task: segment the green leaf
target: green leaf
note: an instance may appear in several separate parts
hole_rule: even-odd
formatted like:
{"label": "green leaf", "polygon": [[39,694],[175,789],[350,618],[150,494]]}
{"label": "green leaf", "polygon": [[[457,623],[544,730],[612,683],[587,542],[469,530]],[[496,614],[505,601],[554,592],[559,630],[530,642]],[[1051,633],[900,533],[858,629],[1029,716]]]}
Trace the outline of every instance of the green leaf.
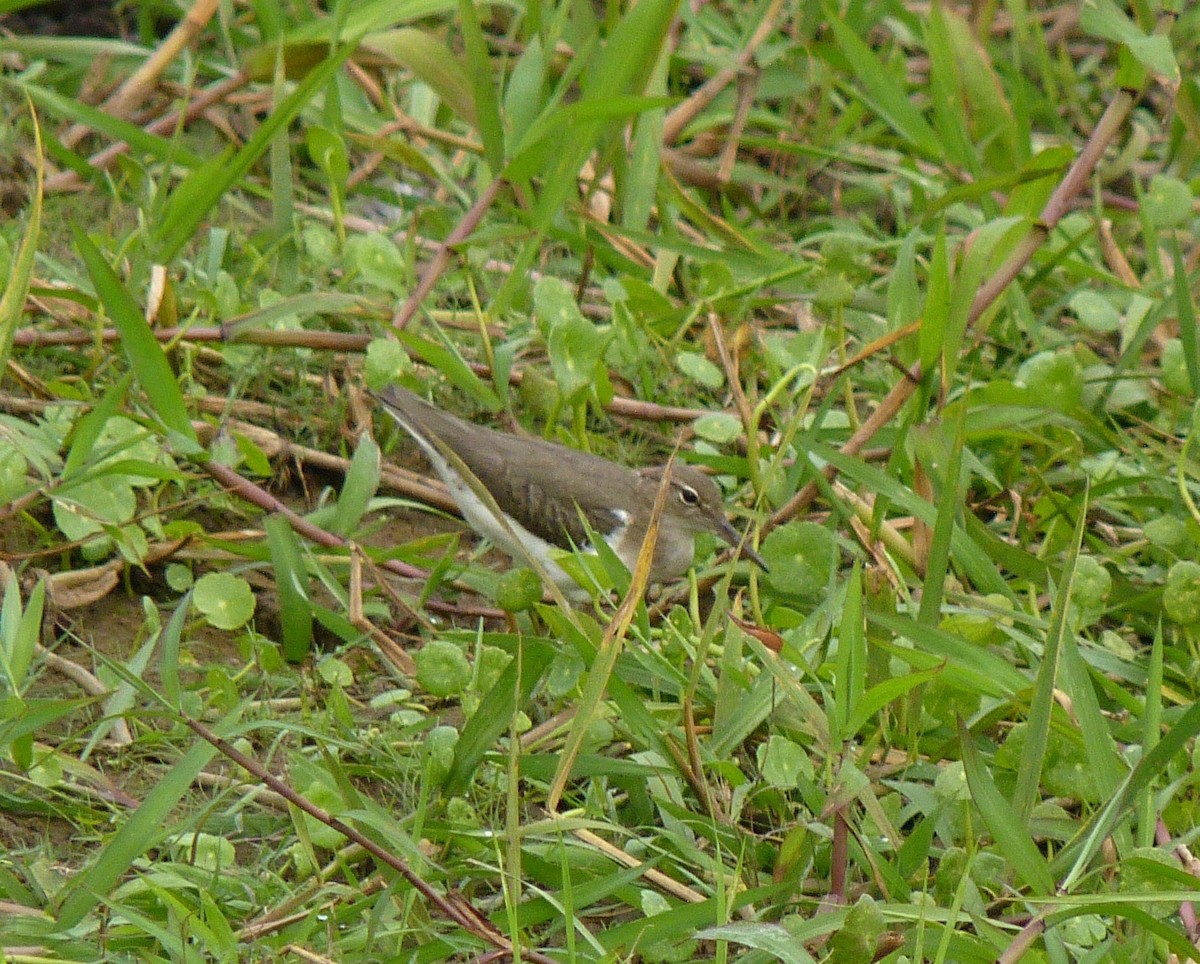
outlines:
{"label": "green leaf", "polygon": [[307,589],[308,573],[302,558],[303,553],[298,539],[287,520],[281,515],[276,514],[268,517],[265,522],[267,541],[279,596],[283,652],[286,660],[295,663],[303,661],[311,652],[314,611]]}
{"label": "green leaf", "polygon": [[1180,69],[1172,48],[1171,39],[1164,35],[1147,35],[1111,0],[1086,0],[1080,10],[1080,28],[1087,34],[1124,45],[1130,53],[1143,67],[1162,78],[1168,86],[1178,85],[1180,78]]}
{"label": "green leaf", "polygon": [[234,630],[245,624],[254,614],[255,600],[252,590],[244,579],[227,572],[205,574],[197,581],[193,593],[193,602],[196,609],[204,615],[210,624],[219,629]]}
{"label": "green leaf", "polygon": [[476,127],[476,109],[475,96],[468,81],[468,72],[462,58],[454,54],[448,47],[429,32],[415,28],[407,27],[388,31],[373,33],[363,38],[363,47],[382,53],[399,63],[432,89],[451,110],[471,126]]}
{"label": "green leaf", "polygon": [[25,84],[21,87],[36,102],[62,119],[84,124],[112,141],[127,143],[130,147],[159,161],[172,161],[191,168],[203,164],[204,157],[176,142],[148,132],[138,125],[116,117],[78,99],[64,97],[54,91],[32,84]]}
{"label": "green leaf", "polygon": [[724,385],[725,377],[723,370],[717,365],[700,353],[683,351],[677,354],[675,360],[676,365],[682,373],[703,386],[712,389],[719,389]]}
{"label": "green leaf", "polygon": [[1095,332],[1111,332],[1119,330],[1121,323],[1121,314],[1110,300],[1098,292],[1083,289],[1070,297],[1069,306],[1082,325]]}
{"label": "green leaf", "polygon": [[765,578],[771,587],[780,593],[810,598],[827,592],[837,559],[837,548],[833,537],[826,528],[811,522],[793,522],[772,531],[761,544],[760,552],[770,569]]}
{"label": "green leaf", "polygon": [[[583,111],[608,108],[618,97],[641,94],[675,14],[678,0],[641,0],[626,12],[581,80],[584,94],[574,109],[584,116]],[[601,138],[623,118],[623,114],[616,120],[580,120],[559,142],[560,147],[550,159],[550,167],[543,172],[544,178],[533,219],[533,226],[539,233],[545,231],[563,208],[571,191],[576,189],[577,180],[584,161],[595,149]]]}
{"label": "green leaf", "polygon": [[1157,228],[1181,228],[1191,224],[1194,218],[1193,207],[1195,198],[1193,192],[1187,183],[1177,178],[1162,174],[1155,174],[1151,179],[1148,188],[1141,197],[1141,203],[1146,214]]}
{"label": "green leaf", "polygon": [[405,297],[409,289],[409,273],[405,258],[397,244],[382,232],[370,232],[356,235],[348,239],[345,248],[345,259],[348,267],[355,271],[365,282],[399,297]]}
{"label": "green leaf", "polygon": [[195,170],[179,183],[168,199],[153,233],[157,260],[169,263],[191,238],[203,220],[232,186],[239,181],[268,150],[275,135],[287,127],[330,80],[354,50],[357,42],[351,41],[343,44],[330,54],[280,103],[273,108],[259,127],[240,149],[230,154],[224,154]]}
{"label": "green leaf", "polygon": [[1172,281],[1179,321],[1179,335],[1183,350],[1184,359],[1193,397],[1200,396],[1200,329],[1186,269],[1178,239],[1172,237],[1171,246],[1173,268]]}
{"label": "green leaf", "polygon": [[812,779],[814,775],[813,767],[805,748],[779,734],[773,734],[757,748],[757,763],[764,779],[769,785],[789,790],[798,786],[802,778]]}
{"label": "green leaf", "polygon": [[65,930],[73,929],[109,895],[137,858],[162,840],[170,823],[168,818],[183,796],[190,791],[196,778],[218,751],[206,741],[195,745],[151,787],[136,811],[127,818],[86,871],[72,878],[58,895],[61,902],[56,917],[58,926]]}
{"label": "green leaf", "polygon": [[406,330],[393,331],[396,338],[411,351],[438,370],[455,386],[491,412],[499,411],[503,407],[500,400],[490,386],[476,375],[454,345],[439,328],[433,329],[439,338],[439,343],[418,336]]}
{"label": "green leaf", "polygon": [[17,694],[23,693],[27,681],[26,677],[40,638],[46,585],[46,579],[40,579],[30,593],[27,605],[21,610],[21,590],[15,572],[9,570],[0,613],[0,654],[10,693]]}
{"label": "green leaf", "polygon": [[1168,572],[1163,593],[1163,610],[1169,620],[1184,626],[1195,626],[1200,624],[1200,563],[1190,560],[1181,560],[1174,563]]}
{"label": "green leaf", "polygon": [[726,444],[738,438],[743,433],[743,426],[741,420],[732,414],[725,412],[717,412],[701,416],[692,422],[692,426],[697,435],[715,444]]}
{"label": "green leaf", "polygon": [[377,391],[381,390],[397,381],[412,370],[412,362],[403,347],[394,338],[375,338],[368,344],[365,357],[364,374],[367,386]]}
{"label": "green leaf", "polygon": [[344,139],[335,132],[324,127],[312,126],[307,129],[305,135],[306,148],[311,160],[325,175],[333,185],[343,188],[349,175],[349,161]]}
{"label": "green leaf", "polygon": [[117,476],[104,476],[97,478],[90,478],[59,489],[53,496],[53,509],[56,525],[67,538],[73,541],[82,541],[103,532],[105,526],[119,526],[131,521],[136,513],[137,499],[133,489],[124,478]]}
{"label": "green leaf", "polygon": [[1054,892],[1055,882],[1044,858],[1029,835],[1021,818],[999,792],[975,745],[973,734],[960,719],[958,729],[959,743],[971,796],[996,842],[998,848],[1025,883],[1033,889],[1035,895],[1048,896]]}
{"label": "green leaf", "polygon": [[101,435],[109,421],[121,406],[127,389],[132,380],[132,374],[128,373],[115,382],[94,406],[77,421],[72,431],[72,441],[63,465],[62,478],[66,481],[77,475],[94,456]]}
{"label": "green leaf", "polygon": [[33,115],[35,158],[35,182],[30,201],[28,217],[17,255],[7,273],[3,293],[0,297],[0,383],[8,369],[8,361],[15,331],[21,323],[30,286],[37,247],[40,239],[43,199],[44,164],[40,128],[36,114],[30,108]]}
{"label": "green leaf", "polygon": [[546,339],[553,373],[563,400],[569,405],[576,405],[595,385],[607,383],[607,376],[604,364],[605,351],[613,336],[612,330],[601,330],[582,316],[572,294],[565,284],[557,278],[547,276],[540,279],[534,288],[534,302],[538,323]]}
{"label": "green leaf", "polygon": [[459,19],[466,55],[465,71],[471,83],[474,122],[483,142],[485,156],[492,172],[502,171],[506,157],[505,134],[500,115],[500,107],[488,43],[484,36],[474,0],[459,0]]}
{"label": "green leaf", "polygon": [[885,66],[872,49],[842,17],[835,12],[828,17],[827,23],[843,53],[850,62],[851,73],[858,83],[865,102],[898,134],[909,142],[911,146],[930,157],[940,158],[943,154],[941,141],[921,113],[908,98],[904,79]]}
{"label": "green leaf", "polygon": [[552,641],[540,637],[524,636],[519,639],[519,647],[495,684],[484,695],[479,707],[467,722],[455,747],[453,765],[445,781],[446,793],[462,794],[475,777],[485,754],[494,748],[497,740],[510,727],[513,714],[525,705],[555,656],[558,648]]}
{"label": "green leaf", "polygon": [[426,643],[414,656],[417,681],[425,691],[436,697],[449,698],[457,696],[464,692],[470,681],[471,673],[470,665],[461,648],[449,640],[435,639]]}
{"label": "green leaf", "polygon": [[156,415],[168,429],[184,440],[198,446],[182,393],[164,353],[135,302],[99,251],[77,225],[71,224],[76,246],[84,261],[100,300],[119,333],[122,346],[133,370]]}
{"label": "green leaf", "polygon": [[838,644],[835,664],[836,670],[833,701],[830,707],[830,721],[834,740],[849,741],[855,734],[847,728],[854,708],[859,705],[863,693],[867,662],[862,589],[862,564],[856,563],[846,587],[839,626]]}
{"label": "green leaf", "polygon": [[359,525],[379,485],[381,469],[381,460],[378,446],[370,434],[364,432],[361,436],[341,491],[334,516],[328,527],[333,533],[348,538]]}
{"label": "green leaf", "polygon": [[1079,513],[1068,556],[1058,583],[1050,627],[1047,632],[1041,662],[1038,667],[1028,718],[1029,736],[1021,761],[1013,796],[1013,809],[1021,819],[1028,820],[1033,808],[1046,756],[1054,696],[1060,686],[1059,675],[1064,641],[1069,635],[1068,614],[1087,512]]}

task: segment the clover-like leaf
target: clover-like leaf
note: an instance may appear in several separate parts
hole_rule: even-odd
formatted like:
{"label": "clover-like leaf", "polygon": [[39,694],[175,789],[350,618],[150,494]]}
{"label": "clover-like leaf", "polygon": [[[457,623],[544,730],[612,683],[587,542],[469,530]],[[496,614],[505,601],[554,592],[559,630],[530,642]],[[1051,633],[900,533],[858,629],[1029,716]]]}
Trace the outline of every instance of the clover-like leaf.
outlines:
{"label": "clover-like leaf", "polygon": [[680,352],[676,357],[675,362],[680,371],[694,381],[710,389],[718,389],[724,384],[725,378],[724,373],[721,368],[702,354],[691,352]]}
{"label": "clover-like leaf", "polygon": [[1196,626],[1200,621],[1200,563],[1189,560],[1182,560],[1173,564],[1168,573],[1163,595],[1163,609],[1171,620],[1182,625]]}
{"label": "clover-like leaf", "polygon": [[771,587],[780,592],[802,596],[810,596],[824,591],[833,572],[837,557],[836,543],[828,530],[818,524],[809,522],[793,522],[771,532],[760,547],[760,551],[769,568],[766,578]]}
{"label": "clover-like leaf", "polygon": [[701,416],[692,423],[697,435],[715,444],[723,444],[733,441],[742,433],[743,428],[741,420],[728,412],[713,412]]}
{"label": "clover-like leaf", "polygon": [[233,630],[242,626],[253,616],[255,609],[255,598],[249,584],[243,579],[230,573],[208,573],[196,581],[193,597],[194,605],[210,624],[218,629]]}
{"label": "clover-like leaf", "polygon": [[467,688],[471,673],[470,664],[460,648],[450,641],[435,639],[426,644],[414,657],[418,682],[431,695],[445,698],[461,694]]}
{"label": "clover-like leaf", "polygon": [[367,233],[353,236],[346,241],[346,264],[355,270],[365,282],[397,296],[404,296],[407,292],[407,282],[404,257],[398,246],[388,237],[381,233]]}

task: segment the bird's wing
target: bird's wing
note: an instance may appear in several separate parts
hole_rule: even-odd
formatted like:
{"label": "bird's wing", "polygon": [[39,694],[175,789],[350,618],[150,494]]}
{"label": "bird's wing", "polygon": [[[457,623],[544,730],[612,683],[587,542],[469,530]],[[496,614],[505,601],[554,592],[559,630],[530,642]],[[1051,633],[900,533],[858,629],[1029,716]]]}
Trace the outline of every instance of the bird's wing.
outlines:
{"label": "bird's wing", "polygon": [[[585,547],[590,539],[581,520],[581,512],[595,532],[608,533],[620,527],[624,520],[621,515],[606,504],[625,470],[597,457],[588,461],[588,471],[573,481],[563,475],[560,453],[538,441],[506,437],[504,443],[487,455],[488,467],[492,472],[494,494],[498,502],[508,505],[515,519],[532,533],[552,544],[565,549]],[[575,454],[576,466],[580,455]]]}

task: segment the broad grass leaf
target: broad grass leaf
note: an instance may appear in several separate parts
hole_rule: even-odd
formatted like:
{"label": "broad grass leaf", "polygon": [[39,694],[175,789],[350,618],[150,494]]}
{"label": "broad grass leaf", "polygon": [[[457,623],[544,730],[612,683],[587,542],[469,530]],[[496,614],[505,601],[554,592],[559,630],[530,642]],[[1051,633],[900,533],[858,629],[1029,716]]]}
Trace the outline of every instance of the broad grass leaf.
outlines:
{"label": "broad grass leaf", "polygon": [[328,529],[338,535],[349,537],[359,525],[379,485],[381,470],[381,457],[378,445],[369,434],[364,433],[360,438],[340,493],[333,519]]}
{"label": "broad grass leaf", "polygon": [[163,839],[170,814],[185,794],[190,791],[197,776],[211,761],[218,750],[207,742],[198,742],[152,786],[137,809],[108,841],[94,862],[82,873],[72,878],[59,895],[60,902],[56,917],[59,928],[73,928],[109,894],[136,859]]}
{"label": "broad grass leaf", "polygon": [[1180,71],[1169,36],[1146,33],[1122,10],[1111,0],[1089,0],[1081,6],[1079,26],[1087,34],[1124,45],[1136,60],[1149,71],[1162,77],[1169,86],[1179,84]]}
{"label": "broad grass leaf", "polygon": [[155,414],[169,430],[186,443],[198,444],[179,386],[163,351],[133,299],[94,244],[78,227],[72,225],[76,247],[84,261],[101,302],[120,334],[122,346],[143,391],[146,395]]}
{"label": "broad grass leaf", "polygon": [[871,48],[850,25],[839,16],[829,17],[828,24],[842,52],[849,62],[863,99],[893,130],[917,150],[929,157],[940,158],[943,152],[942,142],[919,110],[913,105],[906,92],[906,84],[892,70],[888,69]]}
{"label": "broad grass leaf", "polygon": [[464,727],[454,749],[454,762],[446,781],[447,793],[462,793],[474,777],[484,755],[492,749],[499,738],[509,728],[514,713],[526,704],[533,690],[554,658],[557,647],[551,640],[524,636],[519,642],[520,649],[485,695],[479,707]]}
{"label": "broad grass leaf", "polygon": [[483,34],[478,13],[473,0],[459,0],[459,17],[461,33],[465,49],[463,72],[470,81],[473,122],[483,142],[485,157],[492,172],[500,172],[504,166],[507,152],[505,131],[502,123],[499,99],[488,43]]}
{"label": "broad grass leaf", "polygon": [[33,118],[35,141],[35,181],[29,204],[27,221],[16,256],[13,260],[0,301],[0,382],[9,368],[7,364],[16,329],[21,322],[32,279],[35,257],[40,240],[43,205],[44,168],[40,126],[35,112]]}
{"label": "broad grass leaf", "polygon": [[168,200],[152,233],[157,256],[160,261],[168,262],[187,244],[199,226],[229,189],[244,177],[251,168],[268,150],[276,134],[287,127],[331,79],[354,49],[355,44],[347,41],[308,74],[284,100],[276,106],[240,149],[225,154],[197,168],[177,185]]}
{"label": "broad grass leaf", "polygon": [[1038,895],[1048,896],[1054,892],[1055,882],[1043,856],[1030,836],[1022,818],[999,792],[974,742],[974,736],[960,719],[959,726],[959,742],[971,797],[980,812],[998,847],[1014,868],[1018,876]]}
{"label": "broad grass leaf", "polygon": [[401,64],[416,77],[429,86],[450,109],[470,125],[477,126],[476,98],[468,81],[468,73],[462,59],[454,54],[445,44],[429,32],[418,28],[406,27],[370,34],[363,39],[363,47],[382,53]]}
{"label": "broad grass leaf", "polygon": [[[311,652],[314,614],[307,587],[309,576],[303,560],[303,551],[297,536],[286,519],[277,514],[266,518],[265,525],[268,547],[278,593],[284,658],[293,663],[302,662]],[[379,454],[376,447],[376,462]]]}

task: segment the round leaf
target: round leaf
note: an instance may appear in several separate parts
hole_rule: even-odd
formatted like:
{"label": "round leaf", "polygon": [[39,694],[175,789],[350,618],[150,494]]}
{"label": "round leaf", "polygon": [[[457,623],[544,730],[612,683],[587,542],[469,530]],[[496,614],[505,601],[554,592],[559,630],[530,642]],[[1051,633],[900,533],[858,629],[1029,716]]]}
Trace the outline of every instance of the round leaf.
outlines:
{"label": "round leaf", "polygon": [[461,694],[469,683],[471,672],[469,663],[459,647],[448,641],[435,639],[426,644],[414,657],[418,682],[430,695],[445,698]]}
{"label": "round leaf", "polygon": [[1121,323],[1121,314],[1106,297],[1097,292],[1084,290],[1077,292],[1070,300],[1069,305],[1071,310],[1085,327],[1097,332],[1109,332],[1118,330]]}
{"label": "round leaf", "polygon": [[723,370],[702,354],[690,352],[681,352],[676,358],[676,364],[680,371],[694,381],[710,389],[718,389],[724,384],[725,378]]}
{"label": "round leaf", "polygon": [[693,422],[693,427],[697,435],[715,444],[723,444],[733,441],[742,433],[742,423],[736,416],[725,412],[716,412],[701,416]]}
{"label": "round leaf", "polygon": [[1186,225],[1193,219],[1193,195],[1187,184],[1173,177],[1159,174],[1151,179],[1149,190],[1142,201],[1152,222],[1159,228],[1174,227]]}
{"label": "round leaf", "polygon": [[360,277],[367,283],[398,296],[404,296],[407,292],[405,261],[400,249],[392,240],[382,233],[371,233],[352,236],[346,243],[346,260],[348,265],[357,271]]}
{"label": "round leaf", "polygon": [[505,572],[500,578],[496,587],[495,597],[497,605],[507,612],[514,613],[528,610],[542,599],[542,587],[541,580],[533,570],[525,567],[517,567]]}
{"label": "round leaf", "polygon": [[1046,407],[1063,411],[1071,410],[1079,405],[1083,390],[1083,377],[1079,366],[1073,355],[1066,352],[1045,351],[1034,355],[1025,361],[1019,369],[1019,378],[1028,388],[1035,399]]}
{"label": "round leaf", "polygon": [[367,348],[364,371],[367,385],[373,389],[380,390],[393,383],[412,369],[412,362],[404,348],[395,339],[385,338],[371,340]]}
{"label": "round leaf", "polygon": [[771,532],[760,547],[760,552],[769,567],[766,580],[776,591],[793,595],[810,596],[823,592],[827,587],[836,563],[837,549],[833,536],[822,526],[809,522],[793,522]]}
{"label": "round leaf", "polygon": [[255,599],[250,587],[245,580],[230,573],[208,573],[197,580],[192,598],[197,610],[202,613],[210,624],[218,629],[233,630],[242,626],[253,616],[255,609]]}
{"label": "round leaf", "polygon": [[1190,560],[1176,562],[1169,570],[1163,594],[1163,607],[1169,619],[1180,624],[1193,626],[1200,622],[1200,564]]}

